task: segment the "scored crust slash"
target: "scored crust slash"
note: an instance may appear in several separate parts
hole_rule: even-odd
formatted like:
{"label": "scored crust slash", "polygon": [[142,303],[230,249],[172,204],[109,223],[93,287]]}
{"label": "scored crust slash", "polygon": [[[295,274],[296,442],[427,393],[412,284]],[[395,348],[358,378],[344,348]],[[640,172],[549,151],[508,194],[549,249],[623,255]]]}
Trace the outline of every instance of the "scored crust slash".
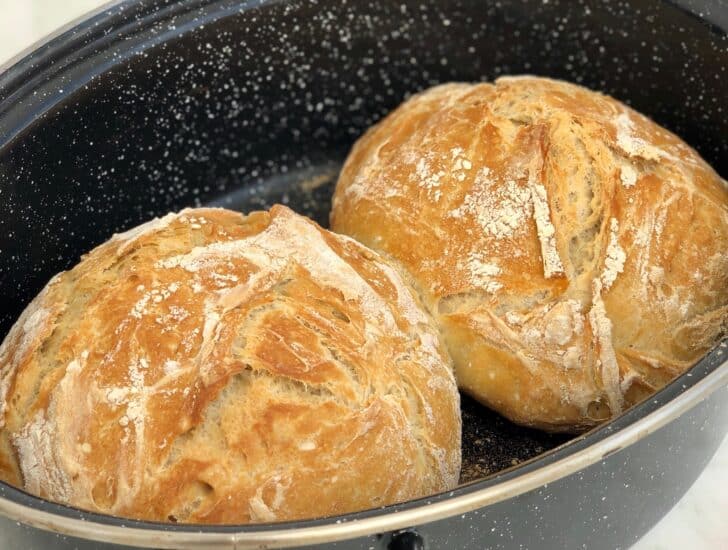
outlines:
{"label": "scored crust slash", "polygon": [[393,259],[409,274],[446,339],[461,389],[517,423],[555,431],[581,431],[619,414],[691,367],[725,335],[728,308],[728,193],[725,182],[688,146],[676,136],[612,98],[569,83],[535,77],[503,78],[494,83],[441,85],[414,96],[372,128],[355,145],[342,170],[333,201],[331,228],[353,237]]}

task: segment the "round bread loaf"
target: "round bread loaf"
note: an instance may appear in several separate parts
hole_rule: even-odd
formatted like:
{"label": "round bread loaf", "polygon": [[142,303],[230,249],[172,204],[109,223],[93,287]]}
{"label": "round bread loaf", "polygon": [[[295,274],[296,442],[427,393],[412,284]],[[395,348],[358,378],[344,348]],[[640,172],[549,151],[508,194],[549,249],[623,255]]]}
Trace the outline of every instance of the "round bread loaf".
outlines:
{"label": "round bread loaf", "polygon": [[501,78],[494,84],[450,84],[436,87],[409,99],[356,143],[341,173],[333,201],[332,229],[350,236],[398,261],[410,274],[439,325],[454,362],[461,389],[517,423],[557,431],[579,431],[618,414],[690,367],[725,335],[728,318],[728,191],[725,182],[689,147],[674,135],[612,98],[567,83],[534,77]]}
{"label": "round bread loaf", "polygon": [[165,521],[232,523],[290,520],[339,514],[405,500],[452,488],[457,483],[460,465],[460,400],[448,358],[420,304],[395,271],[368,249],[346,237],[334,235],[282,206],[243,216],[223,209],[200,209],[171,214],[114,237],[88,254],[76,267],[55,277],[28,307],[0,347],[1,385],[0,477],[32,494],[77,507],[120,516]]}

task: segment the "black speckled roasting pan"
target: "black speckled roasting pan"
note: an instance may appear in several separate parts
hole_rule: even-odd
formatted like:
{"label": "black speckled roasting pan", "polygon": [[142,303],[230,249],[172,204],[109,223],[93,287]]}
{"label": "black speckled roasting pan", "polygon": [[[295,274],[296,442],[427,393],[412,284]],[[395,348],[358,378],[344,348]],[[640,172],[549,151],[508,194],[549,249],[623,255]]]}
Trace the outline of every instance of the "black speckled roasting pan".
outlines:
{"label": "black speckled roasting pan", "polygon": [[[615,95],[685,138],[726,178],[728,171],[728,6],[725,1],[576,1],[568,0],[332,1],[130,0],[113,2],[54,34],[0,69],[0,338],[51,275],[76,263],[80,254],[117,232],[166,212],[196,205],[218,205],[247,211],[282,202],[326,225],[336,174],[354,139],[412,92],[441,82],[491,80],[502,74],[531,73],[570,80]],[[728,430],[728,349],[718,347],[695,367],[648,400],[609,423],[574,439],[518,428],[464,397],[464,468],[461,486],[451,492],[384,508],[319,520],[248,526],[167,525],[113,518],[47,502],[0,483],[0,548],[259,548],[296,547],[381,549],[500,548],[622,548],[633,543],[673,506],[703,469]]]}

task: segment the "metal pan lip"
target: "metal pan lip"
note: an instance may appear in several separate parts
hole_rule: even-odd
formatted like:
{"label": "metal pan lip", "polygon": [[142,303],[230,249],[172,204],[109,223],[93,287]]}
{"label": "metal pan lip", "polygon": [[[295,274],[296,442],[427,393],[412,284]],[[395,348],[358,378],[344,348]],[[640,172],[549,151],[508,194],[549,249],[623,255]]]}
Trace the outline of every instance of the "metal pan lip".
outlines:
{"label": "metal pan lip", "polygon": [[127,2],[129,0],[108,0],[108,1],[94,9],[85,13],[50,32],[0,64],[0,75],[4,74],[11,68],[30,57],[34,53],[38,52],[42,47],[64,34],[73,29],[87,27],[90,20],[115,7]]}
{"label": "metal pan lip", "polygon": [[[337,541],[400,529],[443,519],[501,502],[571,475],[643,439],[686,412],[716,391],[728,385],[728,359],[718,365],[717,356],[728,350],[719,349],[646,401],[634,407],[618,418],[566,444],[516,467],[445,493],[392,506],[324,519],[259,525],[175,525],[131,520],[87,512],[40,499],[0,482],[0,515],[38,528],[85,539],[145,547],[168,548],[234,548],[289,547]],[[111,21],[121,22],[131,8],[138,8],[151,17],[156,2],[147,0],[112,0],[106,4],[57,30],[0,66],[0,105],[7,99],[3,91],[12,93],[23,81],[22,77],[35,73],[39,63],[51,59],[60,52],[91,44],[104,33],[94,30]],[[191,0],[196,7],[218,5],[221,10],[228,2],[217,0]],[[246,6],[251,8],[269,1],[250,1]]]}

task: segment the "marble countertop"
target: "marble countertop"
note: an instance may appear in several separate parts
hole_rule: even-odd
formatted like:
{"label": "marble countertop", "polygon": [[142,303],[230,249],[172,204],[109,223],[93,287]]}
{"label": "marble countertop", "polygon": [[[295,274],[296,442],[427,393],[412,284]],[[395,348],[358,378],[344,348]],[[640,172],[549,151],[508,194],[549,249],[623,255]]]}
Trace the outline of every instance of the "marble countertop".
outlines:
{"label": "marble countertop", "polygon": [[[689,548],[693,550],[720,550],[728,548],[728,439],[726,439],[708,466],[690,490],[668,515],[664,518],[641,540],[634,546],[632,550],[671,550],[675,548]],[[105,0],[0,0],[0,64],[58,27],[105,3]]]}
{"label": "marble countertop", "polygon": [[632,550],[667,550],[680,549],[703,550],[723,550],[728,548],[728,438],[726,438],[700,477],[672,510],[649,532],[634,546]]}

